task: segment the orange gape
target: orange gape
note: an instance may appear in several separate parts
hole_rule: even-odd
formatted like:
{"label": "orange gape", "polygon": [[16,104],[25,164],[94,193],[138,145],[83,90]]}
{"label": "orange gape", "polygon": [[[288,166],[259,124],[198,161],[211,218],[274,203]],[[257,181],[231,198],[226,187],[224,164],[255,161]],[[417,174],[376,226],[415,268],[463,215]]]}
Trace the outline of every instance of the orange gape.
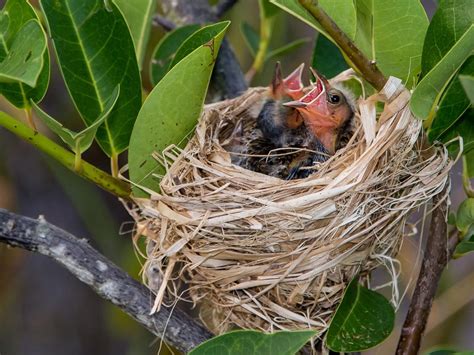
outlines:
{"label": "orange gape", "polygon": [[305,95],[299,99],[282,104],[285,106],[294,108],[300,112],[307,127],[317,137],[331,155],[335,152],[338,140],[340,130],[353,115],[351,106],[344,95],[341,91],[331,87],[326,78],[311,68],[316,80],[313,88]]}

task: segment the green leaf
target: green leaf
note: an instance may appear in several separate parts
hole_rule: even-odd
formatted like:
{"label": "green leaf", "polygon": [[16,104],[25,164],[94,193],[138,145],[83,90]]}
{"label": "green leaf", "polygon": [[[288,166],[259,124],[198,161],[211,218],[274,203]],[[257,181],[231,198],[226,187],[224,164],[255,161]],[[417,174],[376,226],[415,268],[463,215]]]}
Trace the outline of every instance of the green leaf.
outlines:
{"label": "green leaf", "polygon": [[474,75],[465,75],[459,74],[459,79],[464,89],[466,94],[470,101],[470,105],[474,105]]}
{"label": "green leaf", "polygon": [[[354,38],[356,31],[356,13],[353,1],[341,0],[319,0],[318,3],[322,8],[335,22],[352,40]],[[299,2],[299,0],[270,0],[270,2],[281,8],[327,36],[328,36],[321,26],[303,6]]]}
{"label": "green leaf", "polygon": [[0,64],[0,82],[4,83],[21,82],[33,87],[36,85],[39,76],[43,67],[43,56],[46,49],[46,37],[39,22],[33,19],[28,21],[20,30],[16,35],[9,50],[7,55]]}
{"label": "green leaf", "polygon": [[394,76],[401,79],[409,89],[413,86],[415,76],[420,72],[422,44],[429,22],[420,0],[356,0],[357,20],[357,29],[354,41],[369,59],[375,60],[380,70],[387,76]]}
{"label": "green leaf", "polygon": [[252,330],[237,330],[213,338],[201,344],[190,352],[189,355],[208,355],[212,354],[227,355],[292,355],[298,352],[312,337],[316,335],[316,331],[281,331],[270,334],[266,334]]}
{"label": "green leaf", "polygon": [[[182,147],[186,142],[186,138],[193,130],[200,115],[211,75],[218,51],[229,22],[224,22],[208,27],[221,29],[212,40],[203,43],[173,67],[155,87],[145,101],[136,121],[132,134],[129,151],[129,163],[130,179],[134,183],[159,192],[159,181],[151,174],[163,174],[165,169],[151,156],[153,152],[161,153],[164,149],[172,144],[176,144]],[[134,195],[143,195],[138,188],[134,188]]]}
{"label": "green leaf", "polygon": [[[471,104],[469,99],[466,95],[458,76],[457,74],[451,81],[447,87],[439,103],[439,107],[434,120],[429,129],[428,134],[430,141],[433,141],[437,139],[443,134],[449,131],[449,130],[463,115],[469,108]],[[474,74],[474,57],[470,57],[463,65],[459,72],[465,74]]]}
{"label": "green leaf", "polygon": [[426,119],[433,113],[439,100],[441,94],[451,79],[465,61],[472,53],[472,48],[474,48],[474,25],[471,26],[436,65],[427,73],[419,83],[413,93],[410,104],[412,112],[420,119]]}
{"label": "green leaf", "polygon": [[[446,132],[446,133],[440,136],[439,140],[443,142],[447,142],[459,136],[463,137],[463,154],[467,154],[474,149],[474,108],[470,107]],[[459,150],[458,148],[458,144],[452,144],[447,147],[451,155],[452,156],[456,156]]]}
{"label": "green leaf", "polygon": [[41,5],[46,18],[64,79],[71,96],[86,125],[92,125],[103,111],[115,88],[120,85],[120,95],[116,104],[105,123],[99,127],[96,138],[103,151],[110,156],[118,154],[127,148],[134,123],[141,105],[141,89],[140,76],[133,44],[127,25],[119,9],[113,3],[109,4],[111,10],[107,9],[103,0],[41,0]]}
{"label": "green leaf", "polygon": [[240,27],[241,32],[247,46],[253,58],[254,57],[255,57],[258,51],[259,44],[260,40],[260,36],[247,22],[243,21],[242,20]]}
{"label": "green leaf", "polygon": [[[192,52],[197,48],[201,46],[208,46],[208,48],[212,50],[216,48],[213,44],[215,37],[224,32],[230,23],[229,21],[225,21],[204,27],[198,30],[185,40],[176,53],[169,68],[172,68],[185,57]],[[214,52],[213,55],[218,56]]]}
{"label": "green leaf", "polygon": [[456,350],[450,349],[434,349],[436,350],[429,351],[423,354],[426,355],[468,355],[472,355],[472,352],[461,352]]}
{"label": "green leaf", "polygon": [[119,87],[117,87],[108,101],[103,113],[99,117],[92,125],[77,133],[65,127],[59,122],[50,116],[33,102],[32,105],[35,111],[49,129],[58,135],[69,147],[72,151],[82,153],[89,149],[93,141],[99,127],[106,119],[116,103],[120,92]]}
{"label": "green leaf", "polygon": [[343,298],[334,315],[327,333],[326,342],[326,346],[330,349],[337,352],[351,352],[362,351],[375,346],[380,343],[389,336],[393,329],[395,315],[393,307],[390,304],[383,296],[360,285],[356,277],[348,286]]}
{"label": "green leaf", "polygon": [[[0,63],[4,60],[7,55],[9,50],[16,35],[25,24],[31,20],[38,20],[36,13],[29,3],[25,0],[8,0],[2,12],[4,13],[7,20],[3,22],[3,26],[0,30]],[[39,102],[44,96],[49,83],[49,75],[50,71],[49,54],[47,46],[43,55],[43,67],[36,81],[36,86],[32,87],[22,83],[0,83],[0,94],[2,94],[14,105],[19,108],[29,108],[31,99],[35,102]]]}
{"label": "green leaf", "polygon": [[[466,58],[471,55],[474,44],[473,33],[474,12],[466,10],[471,8],[472,0],[444,0],[439,3],[437,11],[434,15],[427,31],[423,47],[422,60],[422,73],[424,78],[420,83],[412,98],[411,107],[415,114],[421,118],[432,117],[444,90]],[[458,41],[464,41],[461,45]]]}
{"label": "green leaf", "polygon": [[121,11],[129,27],[134,44],[138,62],[140,67],[141,68],[146,50],[151,28],[152,17],[156,8],[156,0],[113,0]]}
{"label": "green leaf", "polygon": [[201,27],[197,24],[193,24],[178,28],[166,34],[157,45],[154,50],[150,64],[150,81],[154,87],[166,74],[176,52],[185,40],[189,36]]}
{"label": "green leaf", "polygon": [[[411,87],[413,83],[413,77],[420,72],[420,59],[422,48],[422,42],[428,26],[428,19],[419,0],[361,0],[349,1],[345,0],[327,1],[320,0],[318,4],[370,59],[376,61],[379,68],[386,76],[395,76],[401,78],[406,83],[407,87]],[[333,41],[309,13],[300,5],[298,0],[271,0],[271,1],[324,34],[329,40]]]}
{"label": "green leaf", "polygon": [[473,234],[468,238],[463,239],[458,245],[457,245],[453,255],[454,258],[458,258],[464,256],[464,255],[474,251],[474,234]]}
{"label": "green leaf", "polygon": [[317,69],[320,73],[329,78],[333,77],[348,68],[348,66],[342,54],[337,46],[330,41],[324,36],[318,36],[316,40],[316,44],[313,53],[312,63],[312,67]]}
{"label": "green leaf", "polygon": [[463,35],[467,32],[474,22],[474,13],[472,10],[472,0],[441,0],[437,10],[432,19],[427,31],[423,47],[422,62],[422,72],[424,76],[435,67],[446,55]]}
{"label": "green leaf", "polygon": [[465,160],[467,174],[469,178],[474,178],[474,149],[472,149],[472,150],[464,154],[466,159],[466,162]]}
{"label": "green leaf", "polygon": [[474,198],[468,198],[461,203],[459,207],[457,212],[456,223],[457,228],[463,236],[467,234],[470,228],[474,223]]}
{"label": "green leaf", "polygon": [[279,57],[286,55],[296,50],[305,44],[309,42],[309,38],[302,38],[297,40],[296,40],[289,43],[279,48],[273,50],[269,52],[265,58],[265,62],[266,61]]}
{"label": "green leaf", "polygon": [[279,10],[279,8],[271,3],[269,0],[259,0],[259,8],[262,13],[263,17],[268,19],[278,14]]}

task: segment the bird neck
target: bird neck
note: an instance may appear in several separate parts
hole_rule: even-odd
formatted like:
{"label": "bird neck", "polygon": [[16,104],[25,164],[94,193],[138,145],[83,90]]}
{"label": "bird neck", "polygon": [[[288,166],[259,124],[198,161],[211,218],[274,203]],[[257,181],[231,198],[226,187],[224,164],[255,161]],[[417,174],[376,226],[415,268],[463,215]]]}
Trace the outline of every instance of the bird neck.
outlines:
{"label": "bird neck", "polygon": [[319,127],[318,131],[313,132],[330,154],[334,154],[336,148],[337,134],[336,130],[332,127]]}

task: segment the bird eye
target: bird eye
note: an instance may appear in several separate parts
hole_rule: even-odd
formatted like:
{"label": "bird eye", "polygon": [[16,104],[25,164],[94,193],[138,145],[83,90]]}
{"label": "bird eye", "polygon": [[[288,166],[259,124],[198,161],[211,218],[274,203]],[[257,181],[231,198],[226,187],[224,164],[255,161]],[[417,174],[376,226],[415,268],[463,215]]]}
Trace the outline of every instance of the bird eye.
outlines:
{"label": "bird eye", "polygon": [[336,94],[330,94],[329,96],[329,100],[332,104],[336,104],[340,102],[341,100],[341,99],[340,95]]}

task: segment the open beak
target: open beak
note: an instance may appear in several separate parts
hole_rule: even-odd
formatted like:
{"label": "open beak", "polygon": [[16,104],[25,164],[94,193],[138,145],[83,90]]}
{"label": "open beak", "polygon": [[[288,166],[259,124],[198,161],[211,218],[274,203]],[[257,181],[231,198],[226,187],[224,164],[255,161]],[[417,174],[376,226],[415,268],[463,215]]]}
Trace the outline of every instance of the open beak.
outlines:
{"label": "open beak", "polygon": [[297,100],[284,103],[285,106],[295,108],[299,110],[307,117],[309,122],[316,122],[325,125],[329,112],[327,102],[327,94],[326,94],[329,84],[325,78],[319,75],[314,70],[313,73],[317,79],[312,88],[308,93]]}
{"label": "open beak", "polygon": [[315,134],[330,153],[334,153],[336,145],[336,135],[334,131],[336,124],[331,117],[328,105],[327,96],[327,91],[330,87],[326,78],[315,71],[311,68],[312,71],[316,79],[312,89],[305,95],[298,100],[285,103],[284,106],[292,107],[299,111],[303,117],[308,128]]}
{"label": "open beak", "polygon": [[295,69],[292,73],[285,78],[283,80],[284,85],[287,93],[293,100],[297,100],[304,96],[304,90],[303,92],[304,86],[302,80],[302,75],[304,67],[304,63],[303,63]]}

